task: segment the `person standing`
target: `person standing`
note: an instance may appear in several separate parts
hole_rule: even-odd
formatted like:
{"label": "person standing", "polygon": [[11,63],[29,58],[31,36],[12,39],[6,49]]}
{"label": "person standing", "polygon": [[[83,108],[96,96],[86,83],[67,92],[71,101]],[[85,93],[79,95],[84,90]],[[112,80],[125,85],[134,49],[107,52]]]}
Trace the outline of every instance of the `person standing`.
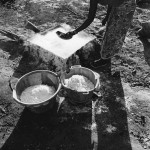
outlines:
{"label": "person standing", "polygon": [[99,4],[104,5],[108,5],[108,9],[105,21],[103,24],[107,21],[106,28],[106,30],[103,38],[101,47],[100,52],[100,57],[99,59],[92,62],[91,65],[93,68],[97,68],[106,65],[111,62],[111,58],[116,54],[118,54],[119,50],[121,50],[127,32],[130,27],[133,17],[136,6],[136,4],[135,0],[90,0],[90,5],[88,17],[82,25],[76,29],[67,33],[62,33],[58,32],[57,34],[62,38],[65,39],[69,39],[76,34],[81,31],[88,27],[93,21],[94,20],[97,9],[97,5]]}

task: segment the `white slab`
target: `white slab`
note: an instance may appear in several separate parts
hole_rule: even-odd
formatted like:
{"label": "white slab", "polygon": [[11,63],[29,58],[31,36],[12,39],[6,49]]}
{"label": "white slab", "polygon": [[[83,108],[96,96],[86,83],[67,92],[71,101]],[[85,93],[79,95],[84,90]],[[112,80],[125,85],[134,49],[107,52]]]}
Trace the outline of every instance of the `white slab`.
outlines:
{"label": "white slab", "polygon": [[30,39],[28,40],[32,43],[37,45],[50,52],[51,52],[56,55],[64,59],[68,58],[69,57],[82,47],[95,38],[94,36],[89,35],[83,31],[73,36],[74,37],[68,40],[61,39],[56,33],[58,31],[64,32],[65,33],[71,30],[71,27],[68,25],[63,25],[59,27],[47,32],[44,34],[36,34]]}

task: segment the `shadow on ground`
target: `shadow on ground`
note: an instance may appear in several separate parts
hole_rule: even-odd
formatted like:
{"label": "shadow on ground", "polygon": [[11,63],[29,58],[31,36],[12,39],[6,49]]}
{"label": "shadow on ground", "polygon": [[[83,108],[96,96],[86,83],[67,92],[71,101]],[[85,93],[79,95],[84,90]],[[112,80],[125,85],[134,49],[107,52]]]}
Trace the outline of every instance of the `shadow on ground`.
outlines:
{"label": "shadow on ground", "polygon": [[25,150],[31,150],[29,149],[36,150],[38,149],[43,150],[55,150],[60,149],[69,150],[82,149],[80,150],[86,149],[90,149],[90,131],[86,130],[83,129],[83,121],[87,122],[87,118],[91,118],[90,116],[86,114],[82,114],[75,116],[74,115],[74,119],[69,118],[68,117],[66,121],[62,121],[63,119],[62,117],[61,120],[56,112],[56,105],[52,110],[44,114],[34,114],[29,111],[29,110],[25,109],[22,114],[19,121],[16,126],[14,130],[4,145],[1,149],[2,150],[20,150],[18,149]]}
{"label": "shadow on ground", "polygon": [[102,100],[97,103],[95,109],[95,119],[97,124],[98,138],[98,150],[132,150],[131,145],[128,128],[127,114],[126,110],[125,105],[124,93],[121,81],[120,74],[115,72],[114,76],[109,77],[103,76],[101,76],[102,86],[102,90],[103,96]]}
{"label": "shadow on ground", "polygon": [[[92,109],[89,109],[88,113],[84,113],[78,109],[78,113],[72,113],[73,110],[69,109],[67,111],[67,105],[61,107],[62,111],[59,113],[57,113],[58,104],[56,103],[52,110],[46,113],[42,114],[35,114],[26,109],[22,113],[17,124],[12,132],[8,138],[5,142],[1,150],[61,150],[92,150],[90,149],[99,150],[132,150],[130,140],[128,128],[127,114],[126,112],[124,94],[120,76],[118,72],[115,75],[111,76],[109,71],[105,68],[100,68],[100,78],[102,86],[101,85],[102,98],[97,99],[95,107],[89,106]],[[1,40],[0,42],[2,50],[9,52],[12,57],[13,53],[16,47],[16,43],[5,40]],[[24,74],[27,70],[34,69],[29,67],[24,68],[24,62],[28,63],[26,57],[24,56],[15,71],[13,76],[15,77],[19,74],[18,70],[23,70]],[[95,121],[97,129],[91,131],[91,126]],[[60,113],[64,111],[66,113]]]}
{"label": "shadow on ground", "polygon": [[[102,85],[101,89],[103,97],[97,101],[95,106],[92,111],[92,106],[87,106],[91,108],[88,113],[84,113],[78,109],[78,113],[73,113],[72,114],[73,110],[66,110],[66,105],[63,109],[63,105],[61,108],[63,110],[57,113],[58,104],[56,103],[52,110],[46,113],[42,114],[35,114],[31,112],[27,109],[24,110],[15,128],[6,141],[1,149],[2,150],[38,150],[36,149],[43,150],[92,150],[90,149],[99,150],[132,150],[129,136],[127,119],[127,115],[125,107],[125,103],[124,94],[119,74],[116,74],[114,77],[101,72],[101,79]],[[95,122],[97,127],[97,131],[91,131],[91,127],[93,120],[92,115],[93,111],[95,118]],[[93,146],[96,144],[91,142],[91,137],[95,141],[97,146]],[[65,112],[68,111],[66,114],[60,112]]]}

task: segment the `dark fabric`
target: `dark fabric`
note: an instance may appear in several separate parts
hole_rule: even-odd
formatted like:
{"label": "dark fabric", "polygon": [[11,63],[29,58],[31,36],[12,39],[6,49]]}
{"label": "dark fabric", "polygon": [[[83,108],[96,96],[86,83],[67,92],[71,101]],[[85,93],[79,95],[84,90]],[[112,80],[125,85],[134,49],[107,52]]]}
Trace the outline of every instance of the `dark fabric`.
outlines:
{"label": "dark fabric", "polygon": [[0,0],[0,3],[3,4],[10,3],[14,3],[16,1],[14,0]]}
{"label": "dark fabric", "polygon": [[130,27],[133,17],[136,6],[135,0],[125,0],[125,2],[121,5],[118,7],[113,7],[113,9],[112,9],[109,17],[107,23],[106,30],[101,47],[101,56],[103,59],[107,59],[112,57],[120,51],[122,47],[127,32]]}
{"label": "dark fabric", "polygon": [[97,0],[99,4],[100,3],[102,5],[110,5],[116,7],[122,4],[125,0]]}

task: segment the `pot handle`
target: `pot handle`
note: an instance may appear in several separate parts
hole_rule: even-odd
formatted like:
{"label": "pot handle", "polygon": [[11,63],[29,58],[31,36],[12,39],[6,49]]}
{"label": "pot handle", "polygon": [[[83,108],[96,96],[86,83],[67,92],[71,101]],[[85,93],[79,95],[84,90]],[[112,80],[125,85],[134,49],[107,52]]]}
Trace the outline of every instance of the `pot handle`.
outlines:
{"label": "pot handle", "polygon": [[16,90],[13,89],[13,98],[17,100],[17,97]]}
{"label": "pot handle", "polygon": [[98,98],[102,97],[101,93],[99,92],[93,91],[93,94],[97,96]]}
{"label": "pot handle", "polygon": [[78,68],[76,67],[80,68],[82,66],[80,65],[75,65],[70,67],[72,68],[70,69]]}
{"label": "pot handle", "polygon": [[88,95],[89,93],[89,91],[85,92],[83,92],[83,94]]}
{"label": "pot handle", "polygon": [[95,76],[95,80],[97,80],[94,91],[93,90],[93,94],[99,98],[102,97],[101,93],[99,92],[100,86],[100,75],[98,73],[94,72]]}
{"label": "pot handle", "polygon": [[95,86],[95,90],[98,91],[100,87],[100,75],[98,73],[94,72],[95,76],[95,78],[97,81]]}

